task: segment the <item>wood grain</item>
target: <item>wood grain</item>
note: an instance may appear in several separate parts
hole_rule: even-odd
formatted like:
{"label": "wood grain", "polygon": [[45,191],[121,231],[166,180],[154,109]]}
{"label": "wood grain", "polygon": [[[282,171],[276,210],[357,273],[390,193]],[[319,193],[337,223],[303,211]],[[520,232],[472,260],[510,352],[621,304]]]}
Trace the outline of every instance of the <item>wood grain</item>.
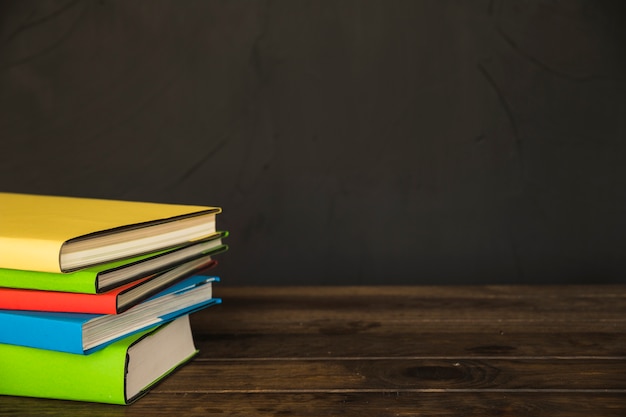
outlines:
{"label": "wood grain", "polygon": [[313,330],[311,334],[282,332],[262,334],[244,332],[235,334],[221,333],[205,333],[196,335],[196,344],[200,350],[199,358],[263,358],[267,357],[288,358],[380,357],[455,357],[459,358],[492,357],[566,357],[575,352],[575,357],[626,357],[625,332],[593,332],[561,331],[534,333],[527,329],[483,332],[464,329],[456,333],[451,332],[439,333],[432,329],[425,331],[377,333],[367,332],[340,334],[339,330],[354,328],[350,323],[334,323],[333,332]]}
{"label": "wood grain", "polygon": [[255,360],[227,361],[219,359],[213,360],[197,360],[194,365],[181,369],[179,377],[167,380],[159,387],[158,391],[215,393],[228,392],[299,392],[420,391],[466,391],[510,391],[521,390],[542,391],[561,390],[584,391],[588,390],[626,392],[626,357],[602,359],[560,359],[550,358],[543,360],[519,358],[513,359],[395,359],[383,358],[330,360],[326,359],[304,360]]}
{"label": "wood grain", "polygon": [[596,416],[609,417],[623,417],[626,411],[623,394],[604,393],[530,392],[490,392],[486,393],[462,392],[410,393],[400,392],[330,393],[274,393],[252,394],[157,393],[153,392],[136,403],[127,407],[97,404],[10,397],[1,399],[1,415],[27,417],[44,416],[100,416],[104,417],[175,416],[195,417],[220,416],[309,416],[314,417],[331,415],[395,417],[400,416],[446,416],[483,417],[488,416],[549,417],[559,416],[580,417]]}
{"label": "wood grain", "polygon": [[135,416],[282,415],[314,416],[325,415],[392,416],[408,415],[463,416],[505,415],[510,416],[626,416],[626,286],[460,287],[216,287],[216,294],[224,299],[223,304],[192,315],[195,342],[201,352],[192,362],[161,382],[145,397],[128,407],[27,398],[0,397],[0,416],[69,415]]}

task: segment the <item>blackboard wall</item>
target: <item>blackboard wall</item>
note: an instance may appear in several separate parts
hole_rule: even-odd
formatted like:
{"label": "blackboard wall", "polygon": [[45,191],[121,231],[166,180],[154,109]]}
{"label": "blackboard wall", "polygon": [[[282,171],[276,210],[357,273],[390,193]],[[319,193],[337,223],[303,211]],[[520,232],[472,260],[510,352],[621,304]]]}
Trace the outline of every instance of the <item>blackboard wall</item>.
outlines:
{"label": "blackboard wall", "polygon": [[554,0],[206,1],[4,1],[0,3],[0,190],[223,206],[220,228],[231,230],[230,247],[216,272],[229,284],[289,284],[626,283],[626,1]]}

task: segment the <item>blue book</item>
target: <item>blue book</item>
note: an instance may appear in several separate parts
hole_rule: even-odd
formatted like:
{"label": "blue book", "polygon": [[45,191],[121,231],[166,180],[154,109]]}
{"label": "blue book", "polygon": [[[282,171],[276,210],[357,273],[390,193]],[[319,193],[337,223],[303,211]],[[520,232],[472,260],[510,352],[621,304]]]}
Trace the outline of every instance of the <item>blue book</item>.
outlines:
{"label": "blue book", "polygon": [[205,308],[220,303],[221,299],[213,298],[212,284],[220,278],[195,275],[172,286],[149,299],[119,314],[94,314],[60,313],[8,310],[0,310],[0,343],[10,344],[78,354],[88,354],[100,349],[122,338]]}

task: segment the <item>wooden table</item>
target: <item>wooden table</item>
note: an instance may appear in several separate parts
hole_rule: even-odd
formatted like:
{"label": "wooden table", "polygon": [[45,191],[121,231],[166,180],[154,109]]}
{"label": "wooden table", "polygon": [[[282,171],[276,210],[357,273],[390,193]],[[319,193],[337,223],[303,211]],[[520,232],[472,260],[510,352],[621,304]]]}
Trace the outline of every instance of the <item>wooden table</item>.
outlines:
{"label": "wooden table", "polygon": [[0,396],[0,416],[231,416],[311,416],[334,415],[376,416],[626,416],[626,286],[544,286],[408,287],[231,288],[223,285],[215,290],[225,303],[191,316],[200,355],[130,407]]}

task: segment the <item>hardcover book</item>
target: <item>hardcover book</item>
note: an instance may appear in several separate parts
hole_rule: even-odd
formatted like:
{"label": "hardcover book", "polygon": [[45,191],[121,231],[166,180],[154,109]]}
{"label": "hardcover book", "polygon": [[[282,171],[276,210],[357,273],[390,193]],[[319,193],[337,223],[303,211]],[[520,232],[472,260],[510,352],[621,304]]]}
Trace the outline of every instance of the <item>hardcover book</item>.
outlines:
{"label": "hardcover book", "polygon": [[98,294],[89,294],[7,288],[0,287],[0,309],[9,310],[19,310],[98,314],[118,314],[123,312],[179,281],[190,276],[207,270],[217,263],[208,256],[193,260],[161,273],[135,281],[104,293]]}
{"label": "hardcover book", "polygon": [[90,355],[79,355],[0,343],[0,394],[7,395],[83,401],[117,404],[127,404],[139,398],[158,382],[188,361],[197,353],[193,340],[188,316],[185,315],[170,323],[158,326],[126,337]]}
{"label": "hardcover book", "polygon": [[0,268],[0,287],[95,294],[111,290],[119,286],[173,267],[205,255],[215,255],[228,249],[227,245],[223,244],[222,239],[227,236],[229,232],[219,232],[206,239],[170,250],[163,251],[99,265],[72,272],[64,273],[45,272],[39,271]]}
{"label": "hardcover book", "polygon": [[222,209],[214,207],[140,202],[8,193],[0,193],[0,267],[5,268],[57,272],[67,272],[91,266],[174,247],[215,234],[215,217]]}
{"label": "hardcover book", "polygon": [[78,354],[89,354],[102,348],[116,340],[146,329],[157,324],[161,324],[221,302],[221,300],[212,297],[212,283],[219,278],[195,275],[174,285],[145,301],[119,314],[93,314],[7,310],[0,310],[0,343],[11,344]]}

